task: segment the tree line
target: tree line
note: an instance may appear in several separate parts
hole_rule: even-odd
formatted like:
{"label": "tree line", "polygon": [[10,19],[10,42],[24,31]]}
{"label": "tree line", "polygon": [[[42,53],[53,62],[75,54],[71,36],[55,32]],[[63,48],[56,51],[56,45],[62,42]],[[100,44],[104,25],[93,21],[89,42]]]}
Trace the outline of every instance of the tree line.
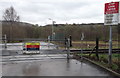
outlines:
{"label": "tree line", "polygon": [[[78,24],[75,25],[71,24],[56,24],[53,28],[54,28],[55,36],[54,34],[56,40],[57,39],[62,39],[66,37],[69,37],[71,35],[73,40],[80,40],[81,36],[81,32],[82,34],[83,32],[85,37],[84,40],[95,40],[97,36],[100,40],[109,40],[109,26],[99,25],[100,24],[96,25],[98,24],[93,25],[89,24],[84,25]],[[2,33],[3,35],[6,34],[8,39],[17,38],[36,38],[47,39],[49,35],[50,36],[52,35],[52,25],[42,26],[33,25],[28,23],[18,22],[11,22],[13,23],[6,21],[8,22],[4,21],[2,23]],[[118,38],[118,30],[117,26],[114,26],[113,29],[113,40],[117,40]]]}
{"label": "tree line", "polygon": [[[7,39],[11,40],[15,38],[37,38],[46,39],[49,37],[47,36],[52,36],[52,25],[40,26],[27,23],[21,22],[20,21],[20,17],[12,6],[11,7],[6,9],[3,15],[3,20],[1,21],[2,23],[2,35],[7,35]],[[71,34],[72,39],[77,41],[81,39],[81,35],[83,32],[85,37],[84,40],[95,40],[97,36],[100,40],[108,41],[106,40],[109,40],[109,26],[104,26],[104,24],[102,23],[98,23],[94,24],[96,23],[86,24],[78,24],[72,23],[74,24],[69,24],[65,23],[67,24],[54,24],[54,28],[53,26],[54,32],[54,39],[64,39],[66,36],[66,38],[70,36]],[[117,26],[113,26],[113,40],[117,40],[118,39],[119,27]]]}

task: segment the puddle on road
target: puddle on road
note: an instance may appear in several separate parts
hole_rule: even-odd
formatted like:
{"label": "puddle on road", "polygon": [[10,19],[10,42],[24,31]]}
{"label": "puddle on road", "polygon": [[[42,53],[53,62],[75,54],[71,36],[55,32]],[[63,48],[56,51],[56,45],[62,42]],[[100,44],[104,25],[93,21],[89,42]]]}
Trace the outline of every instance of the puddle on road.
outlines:
{"label": "puddle on road", "polygon": [[22,62],[15,64],[9,64],[3,65],[3,76],[109,76],[110,74],[98,68],[91,64],[85,62],[81,63],[81,62],[74,59],[66,60],[68,59],[54,59],[50,60],[40,61],[29,62],[25,63],[27,62]]}
{"label": "puddle on road", "polygon": [[25,76],[34,75],[36,76],[39,75],[39,66],[35,64],[30,63],[28,64],[23,65],[23,67],[22,71]]}

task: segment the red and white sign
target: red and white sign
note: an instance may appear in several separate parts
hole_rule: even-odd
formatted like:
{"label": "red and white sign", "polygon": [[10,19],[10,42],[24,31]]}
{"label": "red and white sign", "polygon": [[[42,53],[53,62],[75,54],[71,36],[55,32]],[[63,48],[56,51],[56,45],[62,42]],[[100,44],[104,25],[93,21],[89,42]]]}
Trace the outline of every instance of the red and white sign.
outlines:
{"label": "red and white sign", "polygon": [[119,7],[120,3],[120,2],[113,2],[109,3],[106,3],[105,6],[105,11],[104,12],[105,16],[105,20],[104,24],[107,25],[117,25],[119,22],[119,11],[120,7],[119,9],[120,5]]}
{"label": "red and white sign", "polygon": [[105,13],[103,14],[112,14],[119,13],[119,2],[113,2],[109,3],[106,3],[105,6]]}

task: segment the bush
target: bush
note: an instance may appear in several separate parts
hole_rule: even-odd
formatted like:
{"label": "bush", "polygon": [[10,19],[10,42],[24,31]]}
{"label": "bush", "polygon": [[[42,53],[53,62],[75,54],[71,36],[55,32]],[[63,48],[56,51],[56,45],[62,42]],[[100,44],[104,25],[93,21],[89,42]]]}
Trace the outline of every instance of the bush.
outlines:
{"label": "bush", "polygon": [[118,70],[119,66],[118,68],[118,65],[114,64],[112,64],[111,68],[114,70]]}

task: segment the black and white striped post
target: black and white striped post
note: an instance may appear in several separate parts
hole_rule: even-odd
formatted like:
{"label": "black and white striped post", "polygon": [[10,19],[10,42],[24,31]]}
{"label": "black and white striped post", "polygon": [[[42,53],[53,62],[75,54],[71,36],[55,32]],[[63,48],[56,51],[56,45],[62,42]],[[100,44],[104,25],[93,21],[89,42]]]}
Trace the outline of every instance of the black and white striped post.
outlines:
{"label": "black and white striped post", "polygon": [[70,57],[70,39],[68,37],[67,42],[67,59],[71,58]]}

